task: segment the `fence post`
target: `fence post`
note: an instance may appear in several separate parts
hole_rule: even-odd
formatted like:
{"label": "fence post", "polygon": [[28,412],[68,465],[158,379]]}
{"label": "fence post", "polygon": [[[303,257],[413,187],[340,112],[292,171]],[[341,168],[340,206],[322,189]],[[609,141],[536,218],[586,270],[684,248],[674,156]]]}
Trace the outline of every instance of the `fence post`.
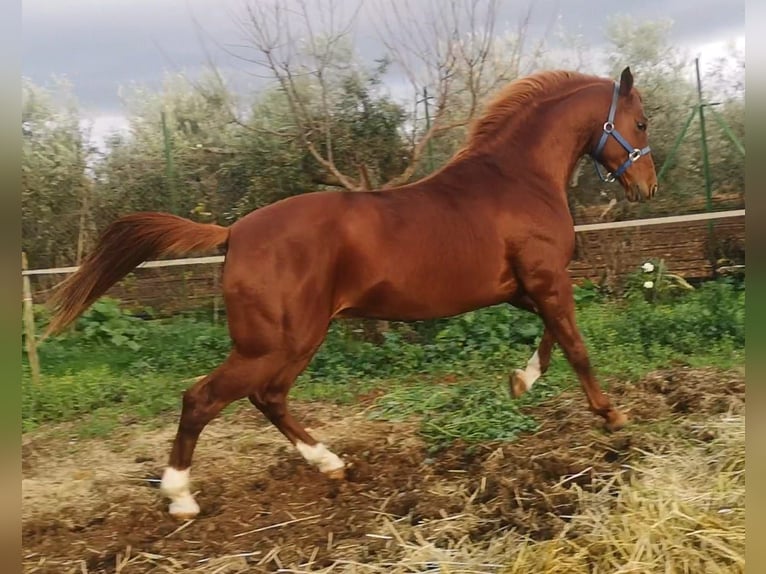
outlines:
{"label": "fence post", "polygon": [[[697,85],[698,101],[698,110],[700,122],[702,155],[703,159],[703,168],[705,181],[706,203],[707,210],[709,213],[712,209],[712,185],[710,172],[709,157],[706,136],[706,128],[704,112],[706,104],[703,98],[702,88],[699,64],[699,58],[695,58],[695,64]],[[712,231],[713,224],[710,220],[707,227]]]}
{"label": "fence post", "polygon": [[[37,351],[33,309],[33,302],[30,281],[27,275],[22,275],[23,289],[23,312],[27,354],[32,376],[32,380],[35,385],[39,385],[40,381],[40,366]],[[28,266],[26,254],[22,251],[22,270],[27,270]]]}

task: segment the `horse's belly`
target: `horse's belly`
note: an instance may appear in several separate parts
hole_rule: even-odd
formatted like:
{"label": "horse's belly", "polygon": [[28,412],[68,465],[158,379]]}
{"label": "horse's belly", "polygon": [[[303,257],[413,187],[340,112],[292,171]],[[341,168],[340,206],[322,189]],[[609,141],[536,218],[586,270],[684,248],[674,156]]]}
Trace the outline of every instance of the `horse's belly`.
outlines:
{"label": "horse's belly", "polygon": [[459,279],[441,280],[437,278],[422,280],[408,284],[406,281],[384,280],[371,285],[346,302],[336,315],[344,317],[361,317],[378,319],[407,321],[432,319],[453,316],[473,310],[509,301],[516,291],[515,280],[491,282],[487,281],[473,280],[467,275]]}

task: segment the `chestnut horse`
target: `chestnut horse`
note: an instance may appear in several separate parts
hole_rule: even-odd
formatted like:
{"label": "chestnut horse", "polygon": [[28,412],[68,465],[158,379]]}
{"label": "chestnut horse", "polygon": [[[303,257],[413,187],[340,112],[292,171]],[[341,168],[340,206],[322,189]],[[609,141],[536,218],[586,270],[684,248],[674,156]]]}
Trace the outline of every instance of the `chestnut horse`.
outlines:
{"label": "chestnut horse", "polygon": [[315,192],[288,198],[253,212],[227,228],[160,213],[135,213],[113,221],[78,271],[61,285],[51,298],[55,313],[48,333],[60,332],[108,289],[144,261],[166,254],[180,254],[226,246],[222,285],[233,348],[222,364],[183,393],[182,413],[160,489],[170,500],[169,513],[181,519],[196,516],[200,510],[190,491],[189,472],[196,443],[203,428],[232,402],[247,397],[319,471],[336,478],[344,477],[344,462],[305,430],[287,408],[288,391],[322,343],[332,319],[354,317],[409,321],[447,317],[505,302],[538,314],[545,324],[539,347],[523,370],[514,371],[509,381],[514,397],[526,392],[547,368],[553,344],[558,343],[579,379],[591,411],[604,418],[608,430],[620,429],[628,420],[600,389],[576,324],[572,285],[567,268],[573,253],[575,235],[567,201],[567,185],[578,160],[587,153],[610,171],[604,180],[620,182],[631,202],[654,196],[658,182],[648,146],[647,119],[628,67],[617,81],[565,71],[542,72],[513,82],[499,92],[469,131],[467,143],[443,168],[417,182],[386,190],[363,192]]}

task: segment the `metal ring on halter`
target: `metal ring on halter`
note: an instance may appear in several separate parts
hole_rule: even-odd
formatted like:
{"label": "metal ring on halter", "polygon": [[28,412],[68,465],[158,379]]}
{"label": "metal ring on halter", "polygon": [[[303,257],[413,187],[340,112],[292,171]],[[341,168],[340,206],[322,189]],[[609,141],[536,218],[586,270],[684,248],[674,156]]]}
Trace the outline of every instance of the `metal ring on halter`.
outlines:
{"label": "metal ring on halter", "polygon": [[642,156],[642,152],[639,148],[634,148],[631,153],[630,151],[629,157],[630,159],[635,162],[636,161]]}
{"label": "metal ring on halter", "polygon": [[604,132],[608,133],[607,134],[611,133],[614,129],[614,123],[608,121],[604,123],[603,128]]}
{"label": "metal ring on halter", "polygon": [[612,173],[607,173],[604,178],[604,180],[606,183],[610,183],[614,182],[616,178],[615,177]]}

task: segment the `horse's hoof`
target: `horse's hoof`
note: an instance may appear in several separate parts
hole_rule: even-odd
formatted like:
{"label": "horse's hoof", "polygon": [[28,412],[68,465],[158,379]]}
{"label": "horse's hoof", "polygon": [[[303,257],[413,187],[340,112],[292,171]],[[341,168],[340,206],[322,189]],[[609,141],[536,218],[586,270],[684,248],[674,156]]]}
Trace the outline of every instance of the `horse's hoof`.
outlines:
{"label": "horse's hoof", "polygon": [[345,467],[342,467],[334,469],[324,472],[324,474],[329,478],[335,480],[344,480],[346,477]]}
{"label": "horse's hoof", "polygon": [[196,518],[200,511],[199,506],[194,499],[180,499],[182,500],[172,502],[169,506],[169,512],[172,517],[178,520],[190,520]]}
{"label": "horse's hoof", "polygon": [[176,513],[170,512],[171,516],[175,519],[181,521],[185,521],[195,519],[198,515],[194,513],[188,513],[180,512]]}
{"label": "horse's hoof", "polygon": [[510,392],[513,398],[519,398],[528,390],[526,382],[524,378],[525,372],[519,368],[513,371],[510,377],[509,384]]}
{"label": "horse's hoof", "polygon": [[628,424],[629,420],[627,416],[619,410],[613,409],[607,413],[604,428],[609,432],[616,432],[624,427]]}

